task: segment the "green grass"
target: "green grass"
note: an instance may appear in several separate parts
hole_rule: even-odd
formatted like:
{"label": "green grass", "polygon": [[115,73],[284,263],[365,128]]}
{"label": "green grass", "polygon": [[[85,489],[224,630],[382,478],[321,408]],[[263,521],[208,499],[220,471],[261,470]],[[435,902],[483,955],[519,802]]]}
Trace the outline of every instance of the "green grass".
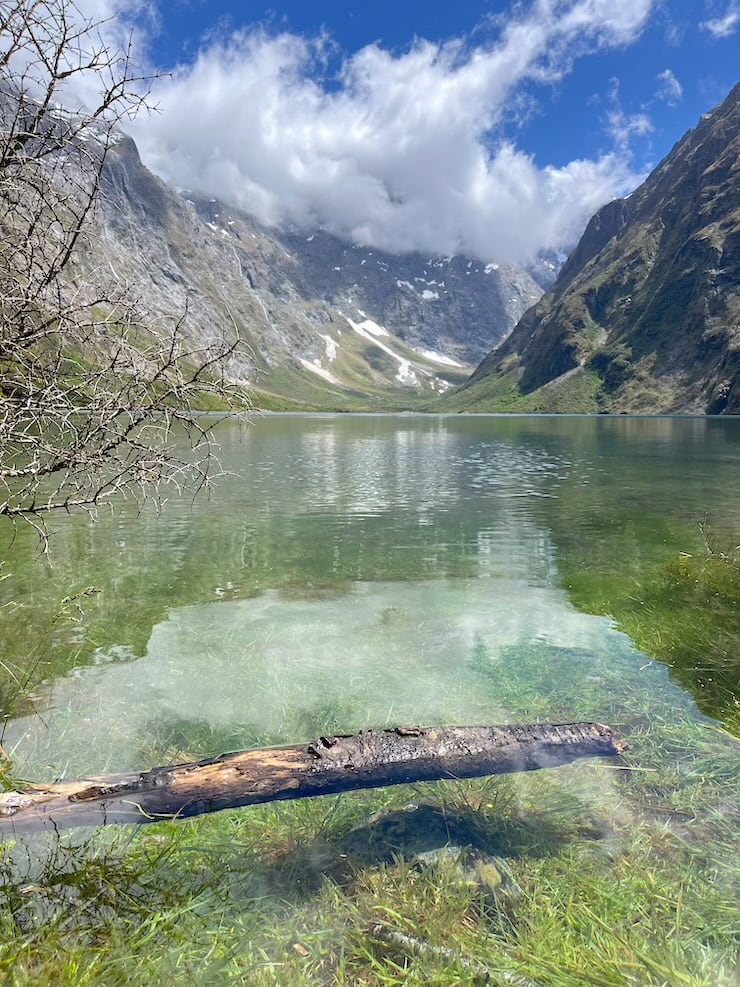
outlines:
{"label": "green grass", "polygon": [[577,555],[569,556],[567,548],[562,557],[563,577],[572,601],[583,612],[611,615],[641,650],[667,664],[672,674],[695,698],[700,709],[721,721],[736,736],[740,736],[740,555],[734,547],[720,550],[710,533],[708,541],[701,536],[701,530],[708,531],[705,523],[692,532],[686,531],[686,551],[677,552],[664,559],[652,558],[636,569],[632,556],[620,557],[608,539],[594,549],[605,554],[603,559],[591,557],[588,566],[577,565]]}
{"label": "green grass", "polygon": [[580,368],[573,373],[562,377],[528,394],[522,393],[519,387],[516,371],[511,370],[499,376],[488,376],[470,384],[441,399],[438,403],[439,410],[454,412],[482,413],[551,414],[587,414],[599,411],[599,397],[601,389],[601,380],[594,371]]}
{"label": "green grass", "polygon": [[[594,763],[526,776],[399,788],[227,812],[184,823],[39,840],[26,851],[7,845],[1,869],[6,897],[0,909],[0,972],[10,984],[248,984],[263,985],[523,983],[575,987],[583,984],[729,986],[733,981],[738,918],[735,903],[737,819],[720,808],[737,798],[736,753],[712,727],[679,719],[632,731],[633,750],[624,769]],[[505,862],[513,884],[500,894],[461,882],[453,869],[412,859],[426,830],[409,824],[393,838],[372,839],[392,814],[427,819],[431,810],[446,821],[448,840],[470,839]]]}

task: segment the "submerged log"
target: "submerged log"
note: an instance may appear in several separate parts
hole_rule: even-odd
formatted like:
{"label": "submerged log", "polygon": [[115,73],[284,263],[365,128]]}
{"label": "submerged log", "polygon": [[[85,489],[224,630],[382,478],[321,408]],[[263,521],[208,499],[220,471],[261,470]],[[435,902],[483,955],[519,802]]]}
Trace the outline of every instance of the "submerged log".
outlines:
{"label": "submerged log", "polygon": [[242,806],[399,784],[465,778],[554,767],[585,757],[617,756],[629,746],[616,738],[610,727],[592,723],[468,727],[408,727],[321,738],[314,743],[237,752],[195,762],[155,768],[145,772],[85,778],[46,785],[28,785],[21,790],[0,795],[0,833],[117,823],[147,823],[169,818],[181,818]]}

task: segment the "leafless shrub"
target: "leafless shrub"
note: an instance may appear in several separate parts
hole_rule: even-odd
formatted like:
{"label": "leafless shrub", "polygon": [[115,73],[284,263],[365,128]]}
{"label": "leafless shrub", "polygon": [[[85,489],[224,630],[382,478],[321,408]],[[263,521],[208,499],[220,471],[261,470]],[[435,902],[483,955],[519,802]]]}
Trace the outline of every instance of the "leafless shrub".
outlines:
{"label": "leafless shrub", "polygon": [[210,419],[199,417],[193,410],[214,404],[245,407],[245,396],[226,379],[224,367],[239,341],[232,325],[204,343],[189,341],[186,310],[170,325],[152,324],[131,285],[95,274],[94,265],[77,265],[76,254],[94,255],[94,211],[107,154],[119,139],[118,123],[146,105],[151,80],[134,68],[130,42],[118,48],[106,37],[106,23],[87,18],[73,0],[0,0],[0,517],[30,521],[44,537],[44,517],[52,510],[82,508],[91,511],[121,495],[151,496],[164,481],[204,486],[218,469]]}

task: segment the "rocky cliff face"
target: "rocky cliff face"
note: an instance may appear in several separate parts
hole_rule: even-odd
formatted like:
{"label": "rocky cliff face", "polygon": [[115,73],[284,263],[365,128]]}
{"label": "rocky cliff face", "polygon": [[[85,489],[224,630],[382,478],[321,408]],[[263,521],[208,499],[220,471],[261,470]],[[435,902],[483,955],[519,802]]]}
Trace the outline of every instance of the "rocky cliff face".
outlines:
{"label": "rocky cliff face", "polygon": [[503,400],[536,410],[590,410],[648,412],[740,413],[740,83],[720,106],[704,116],[695,129],[687,133],[641,187],[626,199],[608,204],[595,215],[551,290],[525,314],[511,335],[483,361],[458,401],[459,406],[496,407]]}
{"label": "rocky cliff face", "polygon": [[430,397],[465,379],[476,362],[510,331],[521,315],[543,291],[528,273],[507,265],[487,264],[461,257],[443,258],[411,254],[396,256],[341,241],[323,231],[280,231],[261,227],[253,218],[218,201],[171,189],[142,165],[134,142],[124,137],[107,154],[91,249],[76,257],[77,275],[109,276],[135,285],[145,315],[173,320],[186,311],[185,328],[193,340],[204,340],[216,332],[236,333],[242,341],[229,370],[232,378],[310,406],[342,407],[366,400],[399,404],[414,397]]}
{"label": "rocky cliff face", "polygon": [[503,338],[542,291],[529,274],[511,265],[486,264],[463,257],[437,257],[415,253],[394,255],[344,242],[324,232],[309,234],[293,232],[280,234],[280,239],[295,260],[293,278],[303,298],[318,297],[343,308],[365,310],[395,335],[414,348],[436,351],[466,362],[478,362],[488,352],[492,333]]}

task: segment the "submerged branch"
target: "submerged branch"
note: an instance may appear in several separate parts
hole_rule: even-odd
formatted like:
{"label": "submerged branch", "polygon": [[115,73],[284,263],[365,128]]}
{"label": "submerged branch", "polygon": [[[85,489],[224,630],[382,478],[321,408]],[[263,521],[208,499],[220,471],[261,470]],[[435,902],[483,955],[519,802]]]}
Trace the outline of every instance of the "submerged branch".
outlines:
{"label": "submerged branch", "polygon": [[448,966],[458,965],[477,981],[496,987],[503,985],[514,987],[543,987],[543,986],[523,977],[504,971],[491,972],[482,963],[476,962],[465,956],[460,952],[449,947],[434,945],[418,937],[383,924],[376,924],[370,932],[373,937],[383,943],[424,960],[435,962],[443,961]]}
{"label": "submerged branch", "polygon": [[527,771],[557,766],[585,757],[617,756],[627,749],[626,743],[617,739],[610,727],[592,723],[466,727],[398,727],[394,729],[320,738],[314,743],[237,752],[195,762],[133,773],[74,780],[47,785],[30,785],[19,791],[0,794],[0,832],[121,823],[148,823],[167,818],[182,818],[241,806],[399,784]]}

